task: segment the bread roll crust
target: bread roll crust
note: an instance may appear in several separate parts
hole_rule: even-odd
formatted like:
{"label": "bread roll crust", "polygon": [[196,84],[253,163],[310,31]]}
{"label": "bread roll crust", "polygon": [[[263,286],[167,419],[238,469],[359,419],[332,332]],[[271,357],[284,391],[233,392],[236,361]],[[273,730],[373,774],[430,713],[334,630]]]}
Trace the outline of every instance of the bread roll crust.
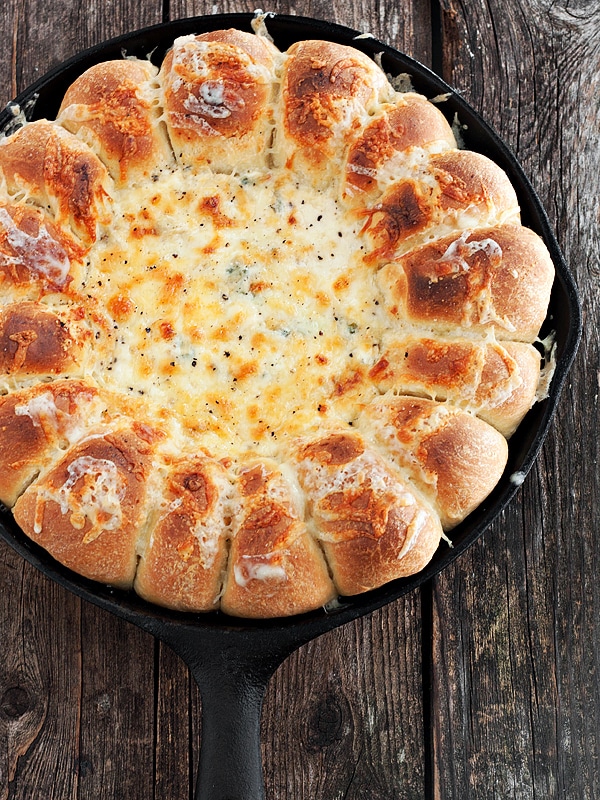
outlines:
{"label": "bread roll crust", "polygon": [[153,512],[147,535],[149,540],[141,545],[141,555],[135,578],[135,589],[142,597],[157,604],[183,611],[209,611],[218,607],[227,555],[226,534],[223,517],[227,512],[226,500],[228,485],[224,468],[212,459],[200,458],[178,460],[167,465],[168,472],[160,488],[161,502]]}
{"label": "bread roll crust", "polygon": [[0,312],[0,373],[12,375],[51,375],[68,374],[77,369],[78,357],[82,346],[71,333],[68,326],[59,315],[50,311],[43,304],[31,302],[23,302],[4,306]]}
{"label": "bread roll crust", "polygon": [[362,116],[365,120],[381,100],[390,94],[391,90],[384,76],[366,56],[352,48],[325,41],[307,41],[294,44],[289,49],[283,66],[281,100],[282,128],[279,132],[282,143],[277,149],[279,159],[295,172],[321,186],[328,181],[333,170],[338,171],[336,164],[331,164],[330,159],[338,157],[360,132]]}
{"label": "bread roll crust", "polygon": [[406,470],[436,510],[445,529],[450,529],[460,522],[489,495],[500,479],[507,461],[508,449],[505,437],[487,423],[464,411],[423,398],[409,397],[385,398],[372,404],[364,412],[363,421],[392,456],[399,466]]}
{"label": "bread roll crust", "polygon": [[255,64],[259,64],[268,69],[272,68],[275,60],[280,53],[277,47],[267,38],[263,36],[257,36],[235,29],[231,28],[224,30],[219,30],[201,34],[196,37],[197,41],[212,42],[219,42],[239,49],[246,53]]}
{"label": "bread roll crust", "polygon": [[101,63],[89,69],[70,86],[64,97],[57,118],[66,129],[87,141],[108,169],[114,180],[121,183],[151,174],[172,164],[173,156],[169,143],[160,126],[156,124],[156,111],[153,106],[154,94],[151,84],[158,70],[148,61],[129,59]]}
{"label": "bread roll crust", "polygon": [[534,341],[546,315],[554,273],[552,261],[542,240],[532,231],[522,226],[514,224],[463,232],[459,237],[455,234],[414,250],[380,270],[380,280],[392,313],[442,332],[458,328],[480,331],[493,328],[498,338],[529,342]]}
{"label": "bread roll crust", "polygon": [[109,184],[108,176],[104,166],[90,149],[76,137],[57,125],[41,119],[28,124],[0,143],[0,169],[9,195],[18,195],[22,193],[50,211],[57,226],[64,230],[69,231],[85,245],[90,245],[96,238],[97,222],[107,220],[105,205]]}
{"label": "bread roll crust", "polygon": [[367,447],[362,437],[357,433],[331,432],[321,438],[300,444],[294,457],[297,461],[300,480],[311,502],[312,516],[337,589],[343,595],[357,594],[420,570],[428,563],[438,546],[442,530],[439,522],[428,506],[409,487],[383,458]]}
{"label": "bread roll crust", "polygon": [[381,357],[371,369],[370,376],[382,392],[392,391],[422,396],[437,400],[448,400],[458,407],[476,414],[494,426],[506,437],[510,437],[534,402],[540,374],[540,354],[532,345],[518,342],[493,342],[451,338],[437,339],[412,335],[389,343]]}
{"label": "bread roll crust", "polygon": [[86,382],[78,380],[58,380],[48,384],[41,384],[0,397],[0,457],[5,467],[0,476],[0,500],[11,508],[29,482],[54,460],[69,442],[76,441],[88,428],[100,420],[104,405],[98,391]]}
{"label": "bread roll crust", "polygon": [[287,616],[304,612],[325,604],[334,598],[335,592],[323,555],[309,534],[302,518],[302,511],[294,500],[293,489],[276,465],[262,461],[244,466],[238,476],[238,495],[239,509],[235,522],[225,585],[221,602],[222,609],[229,614],[248,617]]}
{"label": "bread roll crust", "polygon": [[220,36],[210,35],[182,37],[176,41],[163,62],[160,75],[164,95],[165,120],[176,157],[181,164],[207,167],[217,171],[241,170],[256,165],[265,166],[265,153],[271,134],[269,103],[273,73],[273,48],[258,45],[249,34],[223,32]]}
{"label": "bread roll crust", "polygon": [[0,279],[5,286],[9,285],[14,293],[32,299],[56,290],[66,292],[72,279],[71,270],[71,259],[82,255],[82,249],[62,230],[57,228],[49,217],[36,207],[29,205],[6,202],[0,204]]}
{"label": "bread roll crust", "polygon": [[147,441],[133,428],[111,431],[85,439],[70,450],[54,468],[26,489],[14,506],[15,519],[24,531],[64,565],[91,579],[123,588],[130,588],[133,583],[137,562],[136,544],[145,521],[148,480],[151,468],[150,449]]}
{"label": "bread roll crust", "polygon": [[466,232],[487,226],[491,223],[519,223],[519,207],[515,192],[506,174],[501,168],[484,156],[470,151],[448,149],[431,157],[424,168],[420,163],[406,175],[390,185],[376,203],[368,205],[360,212],[365,219],[363,231],[373,241],[373,249],[369,256],[371,263],[379,264],[412,250],[433,239],[438,240],[457,230]]}
{"label": "bread roll crust", "polygon": [[505,172],[496,164],[481,154],[465,150],[449,150],[431,157],[431,168],[441,190],[439,202],[442,209],[447,210],[475,206],[480,208],[482,213],[493,210],[505,217],[516,217],[519,213],[519,206],[516,193]]}
{"label": "bread roll crust", "polygon": [[378,116],[366,126],[362,133],[351,146],[348,154],[346,171],[347,193],[352,194],[369,194],[377,190],[383,173],[390,168],[390,162],[399,154],[407,155],[409,151],[417,149],[428,150],[436,146],[443,149],[456,147],[455,137],[450,126],[441,112],[421,95],[411,93],[407,93],[399,96],[394,104],[385,104]]}

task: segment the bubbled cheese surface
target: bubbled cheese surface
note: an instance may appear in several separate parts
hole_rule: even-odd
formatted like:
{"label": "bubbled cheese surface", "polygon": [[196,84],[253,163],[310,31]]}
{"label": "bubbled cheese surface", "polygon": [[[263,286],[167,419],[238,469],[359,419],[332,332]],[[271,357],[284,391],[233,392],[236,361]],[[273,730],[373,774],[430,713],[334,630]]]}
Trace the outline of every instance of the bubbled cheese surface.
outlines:
{"label": "bubbled cheese surface", "polygon": [[361,221],[346,213],[334,196],[298,185],[279,171],[236,176],[197,175],[176,171],[159,173],[158,179],[114,198],[119,211],[89,256],[89,269],[80,291],[97,294],[100,287],[115,324],[100,335],[108,338],[107,347],[96,350],[102,356],[88,368],[107,388],[127,392],[175,415],[187,430],[201,434],[204,443],[221,456],[254,448],[270,455],[277,451],[282,438],[297,435],[333,417],[351,424],[362,404],[370,401],[376,392],[365,373],[377,361],[381,339],[388,324],[371,268],[362,261],[366,246],[359,236]]}

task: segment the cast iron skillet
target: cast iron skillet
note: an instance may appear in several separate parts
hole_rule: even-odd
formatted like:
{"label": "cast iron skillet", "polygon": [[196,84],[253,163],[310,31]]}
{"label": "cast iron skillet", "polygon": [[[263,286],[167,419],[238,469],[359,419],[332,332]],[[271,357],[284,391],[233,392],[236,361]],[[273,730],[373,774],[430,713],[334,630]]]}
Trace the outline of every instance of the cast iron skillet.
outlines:
{"label": "cast iron skillet", "polygon": [[[314,637],[375,610],[429,580],[470,546],[510,501],[541,447],[579,341],[581,321],[576,289],[541,206],[519,164],[500,139],[459,95],[427,68],[373,38],[355,38],[359,33],[344,27],[301,17],[269,15],[266,26],[281,50],[302,39],[326,39],[355,46],[371,56],[382,53],[382,65],[389,74],[409,73],[414,89],[431,98],[448,92],[448,99],[438,105],[451,122],[458,114],[466,147],[488,155],[505,169],[518,192],[524,223],[543,237],[553,258],[557,274],[543,336],[555,331],[556,367],[548,397],[533,407],[510,442],[509,462],[504,476],[490,498],[452,532],[453,549],[442,543],[429,566],[418,575],[397,581],[360,596],[343,600],[336,607],[286,619],[247,621],[232,618],[218,612],[203,615],[174,612],[153,606],[130,592],[118,591],[87,580],[60,565],[21,533],[7,510],[0,511],[0,536],[39,570],[79,596],[144,629],[169,645],[188,665],[201,690],[203,716],[200,764],[196,800],[258,800],[264,796],[260,750],[260,715],[265,688],[273,672],[291,652]],[[228,14],[179,20],[131,33],[85,51],[47,74],[14,101],[30,118],[54,118],[65,90],[78,75],[95,63],[128,54],[143,58],[149,54],[157,65],[176,36],[231,27],[250,30],[251,14]],[[15,124],[12,104],[0,114],[0,130],[9,130]]]}

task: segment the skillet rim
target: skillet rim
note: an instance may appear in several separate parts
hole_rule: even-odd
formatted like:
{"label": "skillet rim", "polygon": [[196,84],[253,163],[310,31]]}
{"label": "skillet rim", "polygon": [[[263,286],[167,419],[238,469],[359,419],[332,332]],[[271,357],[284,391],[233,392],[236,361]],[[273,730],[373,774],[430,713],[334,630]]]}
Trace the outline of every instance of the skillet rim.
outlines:
{"label": "skillet rim", "polygon": [[[555,328],[557,345],[556,366],[547,397],[532,408],[509,443],[509,461],[502,479],[488,498],[452,532],[453,549],[442,543],[425,569],[413,576],[396,580],[368,592],[340,600],[337,606],[300,615],[262,620],[229,617],[222,612],[196,613],[178,612],[149,603],[130,590],[119,590],[88,580],[58,563],[42,548],[23,534],[13,520],[11,512],[0,504],[0,537],[14,550],[45,575],[82,598],[155,633],[163,627],[187,630],[258,631],[287,633],[294,632],[307,639],[381,608],[429,581],[462,555],[502,513],[512,500],[537,457],[547,433],[581,337],[581,309],[574,280],[565,261],[540,201],[518,160],[494,130],[460,94],[429,68],[398,50],[372,37],[345,26],[308,17],[273,14],[269,12],[265,16],[268,29],[282,49],[300,39],[323,38],[356,47],[371,56],[381,53],[382,67],[394,74],[409,73],[414,89],[430,97],[448,95],[438,106],[452,122],[458,114],[466,146],[491,157],[507,172],[517,192],[522,209],[523,222],[542,236],[550,252],[556,271],[548,315],[541,336]],[[154,60],[177,36],[229,27],[248,29],[256,13],[235,13],[192,17],[161,23],[126,33],[97,44],[80,52],[56,66],[19,94],[0,114],[0,131],[10,130],[15,121],[14,107],[23,108],[28,119],[38,118],[54,104],[55,114],[63,94],[57,86],[66,88],[76,76],[93,64],[128,53],[143,57],[151,51]]]}

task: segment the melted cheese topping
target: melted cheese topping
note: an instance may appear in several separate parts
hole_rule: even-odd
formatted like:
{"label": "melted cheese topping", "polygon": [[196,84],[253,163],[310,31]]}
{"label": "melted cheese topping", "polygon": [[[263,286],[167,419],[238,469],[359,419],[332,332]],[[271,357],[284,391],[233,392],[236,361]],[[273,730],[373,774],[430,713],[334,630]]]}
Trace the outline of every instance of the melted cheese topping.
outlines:
{"label": "melted cheese topping", "polygon": [[90,367],[96,380],[107,388],[145,397],[159,415],[172,414],[180,420],[187,436],[198,434],[204,446],[217,456],[258,449],[264,456],[276,453],[283,439],[334,420],[348,425],[378,392],[365,376],[379,357],[379,344],[389,321],[383,311],[372,268],[363,262],[364,244],[359,237],[362,221],[351,216],[329,195],[290,185],[288,175],[216,176],[181,172],[163,174],[149,186],[129,187],[114,200],[120,212],[92,250],[88,272],[80,291],[101,299],[113,320],[100,334],[96,362]]}
{"label": "melted cheese topping", "polygon": [[123,482],[113,461],[85,456],[81,456],[67,466],[68,478],[58,489],[47,487],[41,492],[36,505],[35,532],[40,533],[42,529],[43,502],[49,500],[56,502],[59,506],[62,515],[69,514],[69,521],[75,529],[82,530],[88,521],[91,526],[82,539],[84,544],[95,540],[104,530],[116,530],[121,526],[122,520],[121,502],[125,493]]}
{"label": "melted cheese topping", "polygon": [[279,563],[271,563],[275,560],[278,560],[287,553],[278,552],[258,555],[243,555],[238,563],[234,564],[234,577],[237,584],[244,588],[253,580],[272,580],[280,582],[287,580],[288,576],[283,566]]}
{"label": "melted cheese topping", "polygon": [[60,244],[50,236],[45,226],[41,223],[37,235],[29,234],[19,228],[5,208],[0,208],[0,228],[4,233],[7,242],[15,253],[14,257],[4,254],[0,255],[0,262],[4,266],[15,268],[20,265],[24,265],[35,275],[39,275],[50,283],[59,288],[63,288],[67,281],[70,268],[70,264],[67,254]]}
{"label": "melted cheese topping", "polygon": [[14,412],[16,416],[26,416],[30,418],[34,427],[41,428],[48,441],[53,441],[58,438],[59,442],[62,441],[65,447],[69,444],[73,444],[81,440],[84,435],[86,428],[77,413],[69,414],[59,409],[56,404],[54,396],[48,391],[32,397],[29,401],[15,405]]}

